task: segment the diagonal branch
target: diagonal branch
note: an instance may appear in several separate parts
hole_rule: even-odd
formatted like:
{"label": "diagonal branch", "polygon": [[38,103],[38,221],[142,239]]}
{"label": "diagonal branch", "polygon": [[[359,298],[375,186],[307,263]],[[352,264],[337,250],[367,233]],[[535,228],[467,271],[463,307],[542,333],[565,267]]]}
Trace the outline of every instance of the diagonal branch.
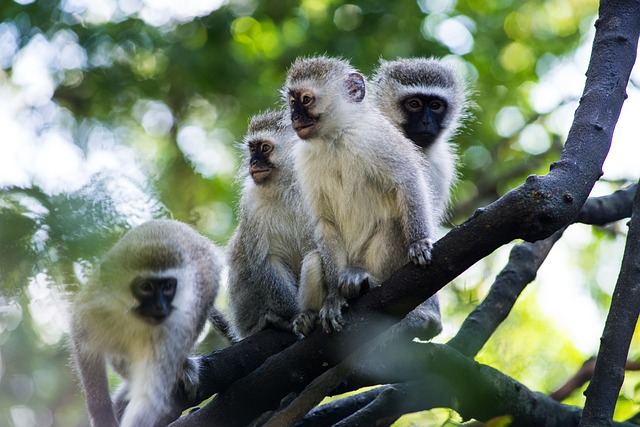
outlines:
{"label": "diagonal branch", "polygon": [[[565,226],[548,238],[531,243],[525,242],[515,246],[511,251],[509,262],[499,274],[492,286],[484,301],[473,310],[463,323],[459,331],[449,344],[467,356],[474,357],[480,350],[495,330],[506,318],[517,299],[527,285],[535,279],[538,270],[546,258],[553,245],[560,239],[566,227]],[[576,217],[576,222],[581,222],[589,224],[604,225],[630,216],[632,211],[633,198],[637,184],[605,196],[588,198]]]}
{"label": "diagonal branch", "polygon": [[[565,227],[546,239],[531,243],[525,242],[515,246],[511,252],[509,262],[497,277],[484,301],[468,316],[457,335],[448,343],[466,356],[474,357],[501,323],[506,319],[517,299],[526,286],[534,280],[538,270],[553,246],[563,234]],[[356,351],[338,365],[319,376],[285,408],[281,409],[271,416],[265,427],[276,426],[280,427],[292,425],[334,390],[357,362],[366,358],[366,354],[378,346],[369,342],[365,347]],[[630,216],[634,194],[626,188],[607,196],[587,199],[578,216],[587,221],[597,219],[599,224],[605,224]],[[364,411],[369,417],[375,407],[377,413],[384,411],[385,406],[380,406],[380,399],[377,404]],[[386,338],[376,338],[378,343]],[[372,384],[378,382],[372,377]]]}
{"label": "diagonal branch", "polygon": [[546,258],[553,245],[559,240],[566,228],[561,229],[546,239],[537,241],[533,243],[525,242],[513,247],[507,264],[497,277],[484,301],[475,308],[464,321],[459,331],[448,343],[466,356],[475,357],[500,324],[506,319],[516,301],[526,286],[534,280],[540,267]]}

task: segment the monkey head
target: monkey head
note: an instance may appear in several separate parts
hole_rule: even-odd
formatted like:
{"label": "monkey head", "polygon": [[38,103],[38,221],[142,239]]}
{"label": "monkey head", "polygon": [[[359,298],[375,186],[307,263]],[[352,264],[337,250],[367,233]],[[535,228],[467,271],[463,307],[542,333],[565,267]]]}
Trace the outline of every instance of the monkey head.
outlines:
{"label": "monkey head", "polygon": [[[332,123],[344,123],[343,116],[349,113],[349,107],[361,102],[366,94],[364,77],[345,61],[336,58],[318,57],[296,60],[289,70],[282,95],[289,108],[292,127],[301,139],[311,139],[317,136],[325,135],[333,130],[330,127]],[[340,120],[332,120],[332,116],[340,117]]]}
{"label": "monkey head", "polygon": [[162,234],[152,234],[144,231],[151,226],[143,225],[141,230],[148,234],[141,233],[137,228],[127,235],[109,252],[100,266],[100,281],[104,289],[110,289],[119,296],[118,301],[122,301],[131,314],[149,324],[160,324],[170,316],[175,307],[174,300],[180,288],[188,285],[189,268],[185,264],[184,256],[179,249],[179,243]]}
{"label": "monkey head", "polygon": [[422,148],[429,147],[438,140],[447,140],[460,124],[465,109],[467,92],[463,81],[452,65],[436,59],[412,58],[393,61],[382,61],[374,74],[372,96],[376,104],[385,116],[403,131],[406,137]]}
{"label": "monkey head", "polygon": [[268,111],[252,117],[248,127],[248,131],[243,142],[248,161],[248,171],[255,184],[259,185],[276,180],[280,171],[286,168],[291,169],[292,165],[290,157],[291,147],[297,138],[284,112],[280,111],[276,112]]}

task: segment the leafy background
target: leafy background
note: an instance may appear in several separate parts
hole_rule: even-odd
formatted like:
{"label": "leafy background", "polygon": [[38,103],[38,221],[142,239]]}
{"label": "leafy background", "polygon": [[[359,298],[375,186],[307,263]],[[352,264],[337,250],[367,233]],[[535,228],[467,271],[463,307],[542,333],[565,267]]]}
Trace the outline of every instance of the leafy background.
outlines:
{"label": "leafy background", "polygon": [[[380,58],[415,56],[451,57],[459,61],[473,90],[471,116],[455,140],[460,158],[460,181],[455,191],[449,226],[459,223],[533,173],[544,174],[560,151],[582,88],[597,7],[595,0],[501,0],[493,2],[425,0],[403,2],[319,0],[260,2],[256,0],[102,0],[5,0],[0,5],[0,426],[71,426],[86,423],[83,399],[70,365],[66,339],[67,323],[66,300],[82,285],[93,264],[125,230],[151,217],[172,217],[192,224],[222,246],[235,227],[237,147],[251,115],[279,105],[278,92],[289,64],[297,57],[322,53],[348,58],[359,70],[370,74]],[[626,230],[623,223],[600,229],[573,225],[516,306],[512,314],[478,357],[535,389],[550,393],[595,352],[621,258]],[[506,246],[476,265],[441,292],[446,326],[440,342],[453,334],[467,313],[480,301],[509,254]],[[605,164],[605,181],[595,188],[602,195],[638,178],[638,170],[628,163],[633,130],[613,139],[618,163]],[[640,378],[632,373],[626,380],[616,414],[617,420],[640,410],[636,389]],[[460,419],[446,410],[404,417],[397,425],[454,425]],[[203,352],[222,344],[212,336],[200,345]],[[630,85],[628,105],[638,98],[638,90]],[[569,401],[581,405],[582,395],[576,391]],[[632,119],[620,124],[619,129],[633,129]],[[225,294],[217,302],[224,310]],[[632,356],[639,350],[634,340]]]}

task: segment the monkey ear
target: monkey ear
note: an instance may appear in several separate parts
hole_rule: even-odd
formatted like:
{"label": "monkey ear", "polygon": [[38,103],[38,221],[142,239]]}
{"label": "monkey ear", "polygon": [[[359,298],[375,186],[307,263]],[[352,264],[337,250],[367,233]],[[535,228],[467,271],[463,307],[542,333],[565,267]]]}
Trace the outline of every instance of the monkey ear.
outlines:
{"label": "monkey ear", "polygon": [[364,99],[366,91],[365,90],[365,84],[364,79],[362,75],[354,72],[355,73],[350,73],[346,81],[346,87],[348,96],[352,101],[356,102],[360,102]]}

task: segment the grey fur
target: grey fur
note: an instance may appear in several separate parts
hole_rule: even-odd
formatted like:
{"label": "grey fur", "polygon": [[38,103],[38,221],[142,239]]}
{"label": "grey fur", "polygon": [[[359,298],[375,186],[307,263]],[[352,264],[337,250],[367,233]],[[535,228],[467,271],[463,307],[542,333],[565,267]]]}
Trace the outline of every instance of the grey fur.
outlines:
{"label": "grey fur", "polygon": [[[187,225],[174,220],[151,220],[131,230],[108,252],[99,268],[72,303],[71,335],[74,355],[87,400],[90,419],[94,427],[113,426],[131,427],[164,426],[181,413],[173,406],[170,397],[180,380],[189,394],[197,391],[198,367],[196,359],[189,359],[188,355],[202,330],[218,289],[223,253],[206,238]],[[152,324],[138,316],[133,310],[139,304],[130,291],[130,282],[140,274],[159,277],[170,275],[178,279],[170,315],[160,323]],[[115,408],[109,395],[106,362],[124,379],[115,396]]]}
{"label": "grey fur", "polygon": [[308,217],[302,206],[299,190],[294,178],[292,147],[300,142],[293,130],[284,119],[283,112],[268,112],[253,117],[244,140],[245,148],[250,141],[269,140],[274,146],[270,159],[276,170],[267,182],[256,184],[250,175],[248,149],[244,149],[243,163],[237,177],[243,181],[242,195],[239,205],[239,221],[238,226],[227,246],[229,261],[229,301],[235,333],[244,338],[270,326],[292,331],[292,320],[298,312],[298,284],[303,256],[314,248],[313,237]]}
{"label": "grey fur", "polygon": [[[346,60],[324,57],[295,60],[288,74],[282,93],[285,102],[289,103],[292,95],[299,93],[311,93],[315,98],[307,113],[319,118],[317,132],[296,146],[295,155],[296,176],[307,207],[312,217],[318,249],[310,258],[323,265],[310,266],[310,271],[322,270],[325,287],[301,281],[301,286],[307,295],[317,294],[308,300],[324,301],[319,315],[325,331],[340,330],[345,322],[340,311],[348,299],[358,295],[363,285],[376,286],[409,260],[421,265],[428,265],[436,218],[432,216],[431,191],[424,178],[424,159],[416,147],[408,140],[369,102],[368,98],[350,98],[349,86],[359,74]],[[306,334],[312,326],[304,312],[299,323]],[[314,307],[303,307],[307,311],[313,311]]]}
{"label": "grey fur", "polygon": [[374,73],[371,94],[373,101],[383,114],[401,131],[406,118],[400,106],[401,99],[416,94],[439,96],[447,101],[447,111],[442,124],[443,129],[432,145],[422,149],[427,162],[426,175],[427,182],[433,189],[434,211],[441,220],[449,203],[452,185],[456,182],[456,158],[455,149],[450,140],[460,128],[467,113],[468,101],[468,90],[466,84],[459,71],[450,62],[431,58],[409,58],[392,61],[381,61]]}

